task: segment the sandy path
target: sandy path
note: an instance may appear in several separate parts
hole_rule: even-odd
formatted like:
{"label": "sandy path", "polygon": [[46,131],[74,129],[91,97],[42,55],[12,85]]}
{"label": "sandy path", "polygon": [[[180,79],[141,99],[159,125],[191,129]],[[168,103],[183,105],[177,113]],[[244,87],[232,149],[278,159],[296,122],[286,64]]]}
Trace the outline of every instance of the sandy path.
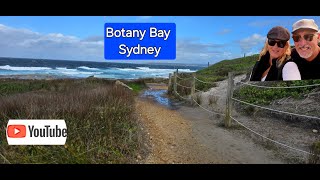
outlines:
{"label": "sandy path", "polygon": [[[271,152],[256,145],[251,141],[240,137],[231,131],[220,126],[222,117],[213,116],[205,112],[200,107],[179,106],[178,110],[171,110],[152,101],[140,98],[136,98],[136,109],[141,121],[147,132],[150,146],[150,152],[146,159],[142,163],[152,164],[167,163],[233,163],[237,164],[242,163],[256,163],[260,164],[267,163],[283,163],[282,161],[274,157]],[[154,90],[161,86],[151,85]],[[224,103],[221,99],[216,103],[222,105],[218,102]]]}
{"label": "sandy path", "polygon": [[273,155],[272,151],[265,149],[248,139],[244,138],[243,136],[239,136],[236,131],[241,131],[241,129],[233,129],[235,128],[227,129],[220,125],[223,123],[223,117],[213,116],[204,111],[200,108],[196,107],[188,107],[184,106],[179,109],[178,112],[183,115],[184,118],[191,123],[193,133],[196,139],[199,143],[204,144],[206,148],[208,148],[210,153],[214,153],[218,155],[225,163],[236,164],[272,164],[285,163]]}
{"label": "sandy path", "polygon": [[179,113],[173,110],[170,110],[165,107],[158,105],[154,102],[151,102],[147,100],[137,99],[136,104],[136,108],[148,135],[149,142],[148,142],[151,147],[151,152],[146,158],[144,163],[149,164],[159,164],[166,163],[164,164],[179,163],[223,163],[218,156],[209,153],[205,146],[198,142],[193,135],[191,127],[190,122],[186,121]]}

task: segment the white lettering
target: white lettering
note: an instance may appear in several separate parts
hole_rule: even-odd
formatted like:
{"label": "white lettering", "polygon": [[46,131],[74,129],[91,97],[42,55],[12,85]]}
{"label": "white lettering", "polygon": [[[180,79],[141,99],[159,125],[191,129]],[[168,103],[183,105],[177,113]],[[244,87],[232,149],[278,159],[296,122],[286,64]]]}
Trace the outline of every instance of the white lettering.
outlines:
{"label": "white lettering", "polygon": [[156,30],[158,29],[154,27],[150,27],[150,36],[151,38],[160,37],[165,39],[163,40],[167,40],[170,34],[171,30],[168,31],[168,32],[165,30]]}
{"label": "white lettering", "polygon": [[166,30],[164,30],[165,38],[164,40],[167,40],[170,34],[171,30],[169,30],[166,34]]}
{"label": "white lettering", "polygon": [[123,28],[120,30],[114,30],[113,28],[109,27],[107,27],[106,30],[106,36],[107,38],[111,37],[115,37],[120,38],[118,37],[129,38],[136,38],[136,37],[140,39],[138,40],[143,40],[145,36],[146,32],[146,30],[126,30]]}
{"label": "white lettering", "polygon": [[149,55],[155,54],[154,57],[158,57],[159,54],[161,50],[161,47],[147,47],[141,46],[139,43],[137,46],[133,47],[128,47],[124,44],[120,44],[122,45],[119,45],[119,49],[122,50],[118,52],[121,54],[127,54],[126,57],[130,57],[132,53],[136,55],[148,54]]}
{"label": "white lettering", "polygon": [[141,34],[141,38],[138,40],[143,40],[144,36],[145,36],[146,30],[143,31],[139,30],[140,34]]}
{"label": "white lettering", "polygon": [[155,46],[154,48],[156,52],[155,58],[156,56],[157,58],[160,52],[161,48],[161,47],[158,48],[158,50]]}
{"label": "white lettering", "polygon": [[113,28],[108,27],[106,30],[106,37],[112,37],[113,35]]}
{"label": "white lettering", "polygon": [[125,44],[121,44],[120,46],[119,44],[119,49],[124,51],[122,52],[119,51],[120,54],[126,54],[126,48],[125,50],[126,46]]}
{"label": "white lettering", "polygon": [[157,32],[156,34],[157,29],[153,27],[150,27],[150,38],[158,37],[157,36]]}

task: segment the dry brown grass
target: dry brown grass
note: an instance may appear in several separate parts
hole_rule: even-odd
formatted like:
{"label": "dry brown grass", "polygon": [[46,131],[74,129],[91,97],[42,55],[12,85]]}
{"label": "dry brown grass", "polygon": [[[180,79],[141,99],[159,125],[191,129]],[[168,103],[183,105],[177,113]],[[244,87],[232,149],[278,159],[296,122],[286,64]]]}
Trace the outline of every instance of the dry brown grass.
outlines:
{"label": "dry brown grass", "polygon": [[[113,81],[109,81],[94,79],[83,79],[81,80],[55,80],[45,81],[41,80],[37,81],[32,81],[12,80],[6,89],[11,89],[14,93],[6,92],[6,95],[0,96],[0,131],[1,135],[0,144],[0,153],[12,163],[132,163],[136,154],[140,147],[140,143],[138,141],[140,134],[136,119],[134,115],[134,97],[133,92],[123,87],[114,85]],[[68,131],[67,141],[65,146],[9,146],[5,138],[5,130],[8,119],[64,119],[67,125]],[[13,89],[24,87],[17,92]],[[21,84],[30,84],[26,86],[21,86]],[[34,88],[37,83],[39,88]]]}

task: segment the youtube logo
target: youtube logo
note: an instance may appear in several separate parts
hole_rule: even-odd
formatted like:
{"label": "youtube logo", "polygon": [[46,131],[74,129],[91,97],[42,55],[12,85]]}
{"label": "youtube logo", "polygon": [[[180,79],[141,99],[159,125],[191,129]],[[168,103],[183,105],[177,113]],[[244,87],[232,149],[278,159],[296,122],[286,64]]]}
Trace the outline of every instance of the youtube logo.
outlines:
{"label": "youtube logo", "polygon": [[65,145],[67,137],[67,127],[64,119],[10,119],[7,124],[6,134],[7,136],[8,145]]}
{"label": "youtube logo", "polygon": [[7,136],[11,138],[24,138],[26,135],[26,126],[24,125],[9,125],[7,128]]}

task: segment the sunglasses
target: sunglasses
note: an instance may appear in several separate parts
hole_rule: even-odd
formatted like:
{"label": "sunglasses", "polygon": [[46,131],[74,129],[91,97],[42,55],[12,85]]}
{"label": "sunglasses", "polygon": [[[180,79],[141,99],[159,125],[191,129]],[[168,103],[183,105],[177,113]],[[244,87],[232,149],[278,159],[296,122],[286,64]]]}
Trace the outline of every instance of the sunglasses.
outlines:
{"label": "sunglasses", "polygon": [[[315,36],[315,34],[306,34],[302,37],[307,41],[312,41],[313,40],[313,36]],[[294,41],[295,42],[299,42],[301,38],[301,36],[297,35],[293,35],[292,37]]]}
{"label": "sunglasses", "polygon": [[279,48],[284,48],[287,42],[288,41],[280,41],[282,40],[278,41],[277,41],[273,39],[268,39],[268,43],[270,46],[274,46],[276,43]]}

